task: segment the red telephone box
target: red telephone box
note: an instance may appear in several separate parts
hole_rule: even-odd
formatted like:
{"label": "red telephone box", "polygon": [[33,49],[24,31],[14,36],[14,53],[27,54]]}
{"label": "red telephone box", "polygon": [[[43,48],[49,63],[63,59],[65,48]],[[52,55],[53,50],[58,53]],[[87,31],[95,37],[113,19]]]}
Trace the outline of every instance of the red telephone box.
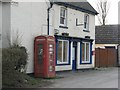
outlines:
{"label": "red telephone box", "polygon": [[55,38],[52,36],[39,36],[35,38],[34,45],[35,43],[34,48],[34,73],[35,77],[41,77],[46,78],[55,77]]}

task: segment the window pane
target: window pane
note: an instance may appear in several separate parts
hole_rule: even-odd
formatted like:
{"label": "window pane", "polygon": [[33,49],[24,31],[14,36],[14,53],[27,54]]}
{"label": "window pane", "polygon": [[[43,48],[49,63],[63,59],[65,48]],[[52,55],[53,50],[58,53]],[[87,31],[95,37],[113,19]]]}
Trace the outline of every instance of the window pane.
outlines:
{"label": "window pane", "polygon": [[89,26],[89,19],[88,21],[89,17],[90,16],[86,15],[84,17],[84,28],[88,30]]}
{"label": "window pane", "polygon": [[85,61],[85,45],[86,44],[82,43],[82,61]]}
{"label": "window pane", "polygon": [[63,62],[67,62],[67,58],[68,54],[67,56],[68,52],[68,42],[66,41],[64,41],[63,46]]}
{"label": "window pane", "polygon": [[65,22],[64,23],[64,18],[62,16],[60,19],[60,24],[64,24]]}
{"label": "window pane", "polygon": [[87,22],[87,15],[85,15],[84,21]]}
{"label": "window pane", "polygon": [[66,13],[67,15],[66,10],[68,9],[61,7],[60,14],[60,24],[66,24]]}
{"label": "window pane", "polygon": [[43,44],[38,44],[38,63],[41,64],[42,64],[43,60]]}
{"label": "window pane", "polygon": [[65,8],[63,11],[63,17],[65,17]]}
{"label": "window pane", "polygon": [[61,16],[63,16],[63,8],[61,8],[60,15]]}
{"label": "window pane", "polygon": [[89,53],[90,55],[89,50],[89,43],[86,43],[86,61],[89,61]]}
{"label": "window pane", "polygon": [[86,30],[87,25],[86,21],[85,23],[84,21],[84,27]]}
{"label": "window pane", "polygon": [[62,62],[62,41],[59,41],[58,44],[58,62]]}

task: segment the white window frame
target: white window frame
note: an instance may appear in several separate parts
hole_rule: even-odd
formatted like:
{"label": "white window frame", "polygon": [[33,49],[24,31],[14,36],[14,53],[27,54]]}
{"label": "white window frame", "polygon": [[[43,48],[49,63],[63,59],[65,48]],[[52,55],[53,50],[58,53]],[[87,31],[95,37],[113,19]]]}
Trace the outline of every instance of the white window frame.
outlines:
{"label": "white window frame", "polygon": [[[84,30],[89,31],[89,15],[88,14],[84,14]],[[85,26],[85,22],[86,24],[86,29]],[[87,17],[87,18],[86,19],[86,17]]]}
{"label": "white window frame", "polygon": [[[67,8],[62,6],[61,8],[60,6],[60,20],[59,18],[60,22],[60,26],[67,26]],[[65,17],[63,16],[61,16],[61,12],[63,8],[65,11]],[[64,19],[64,24],[61,23],[61,17],[65,18]]]}
{"label": "white window frame", "polygon": [[[85,47],[84,51],[85,49],[84,53],[85,57],[84,58],[84,62],[82,59],[82,63],[90,63],[90,42],[83,42],[82,41],[82,45],[84,43]],[[87,62],[87,58],[86,60],[87,57],[86,52],[86,44],[88,43],[89,45],[89,60]],[[81,48],[81,50],[82,50],[82,49]],[[83,53],[83,52],[82,51],[82,53]]]}
{"label": "white window frame", "polygon": [[[59,42],[60,41],[62,42],[62,61],[61,59],[62,62],[59,62],[59,60],[57,60],[57,64],[68,64],[69,60],[68,61],[69,53],[69,41],[67,40],[62,40],[58,40],[58,44]],[[63,62],[63,44],[64,41],[66,41],[68,43],[67,52],[67,61],[65,62]]]}

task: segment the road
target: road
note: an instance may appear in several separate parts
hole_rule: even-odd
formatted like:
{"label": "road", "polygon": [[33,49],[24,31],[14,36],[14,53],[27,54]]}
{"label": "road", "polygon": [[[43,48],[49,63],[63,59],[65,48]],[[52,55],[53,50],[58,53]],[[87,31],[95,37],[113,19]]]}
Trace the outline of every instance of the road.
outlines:
{"label": "road", "polygon": [[118,88],[118,68],[112,68],[114,67],[110,68],[112,67],[108,68],[102,68],[94,70],[84,70],[74,71],[58,72],[57,75],[59,77],[63,77],[61,78],[52,80],[53,84],[52,84],[48,86],[43,88]]}
{"label": "road", "polygon": [[1,90],[2,86],[2,49],[0,47],[0,90]]}

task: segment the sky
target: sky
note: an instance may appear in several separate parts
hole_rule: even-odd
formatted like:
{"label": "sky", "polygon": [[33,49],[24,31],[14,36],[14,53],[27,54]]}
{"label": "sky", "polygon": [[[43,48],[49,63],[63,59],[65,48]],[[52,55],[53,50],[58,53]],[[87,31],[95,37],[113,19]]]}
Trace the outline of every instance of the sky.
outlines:
{"label": "sky", "polygon": [[[105,24],[118,24],[118,3],[120,0],[108,0],[110,3],[110,7],[109,12],[107,18],[107,23]],[[97,0],[87,0],[94,8],[95,9],[97,10],[97,5],[96,7]],[[16,1],[20,1],[24,2],[27,1],[32,2],[30,1],[35,2],[40,2],[45,0],[13,0]],[[96,23],[94,24],[99,25],[97,18],[97,15],[95,20],[97,21],[95,21]],[[76,1],[83,1],[81,0],[74,0]],[[50,0],[46,0],[44,1],[48,1]],[[55,0],[55,1],[56,1],[57,0]],[[69,1],[70,0],[68,0],[68,1]],[[73,0],[72,0],[72,1],[73,1]]]}
{"label": "sky", "polygon": [[[105,23],[110,25],[113,24],[118,24],[118,3],[120,0],[108,0],[110,3],[110,7],[107,18],[107,23]],[[97,5],[96,7],[97,0],[87,0],[97,11]],[[96,23],[94,24],[99,25],[97,18],[96,16]]]}

